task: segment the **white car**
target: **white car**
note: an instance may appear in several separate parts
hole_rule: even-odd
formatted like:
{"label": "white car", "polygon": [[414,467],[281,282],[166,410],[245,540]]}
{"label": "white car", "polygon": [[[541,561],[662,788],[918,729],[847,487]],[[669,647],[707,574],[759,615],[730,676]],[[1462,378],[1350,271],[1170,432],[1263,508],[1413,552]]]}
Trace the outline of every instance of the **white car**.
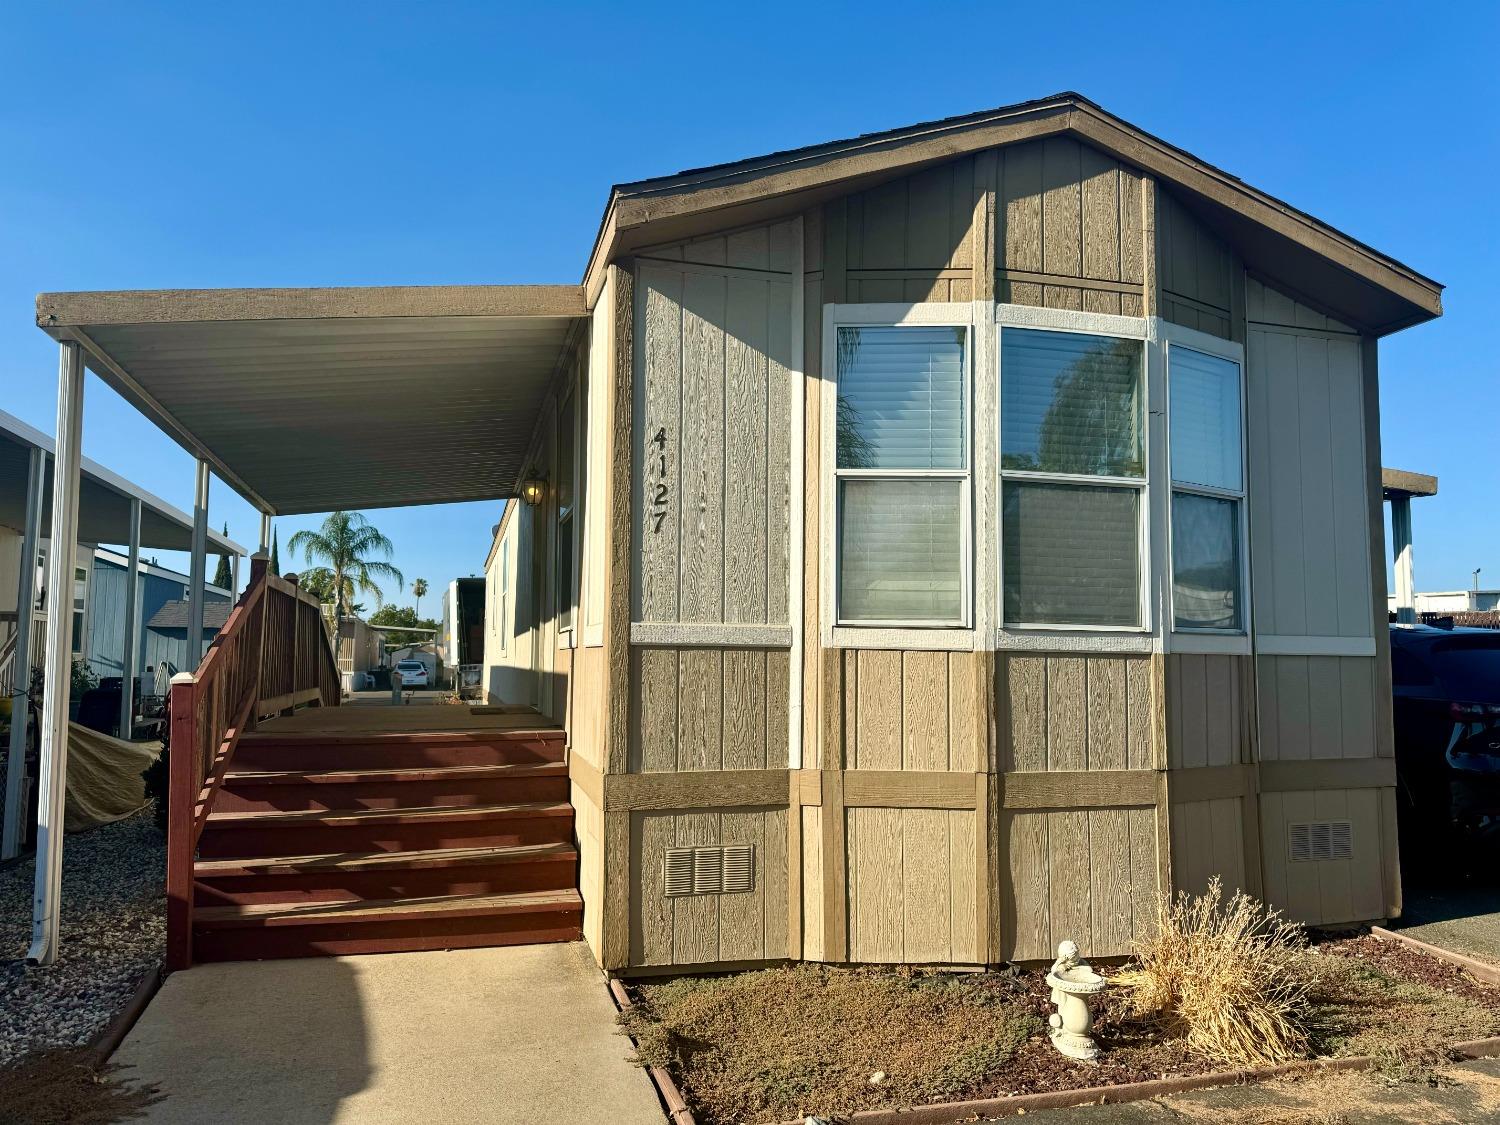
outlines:
{"label": "white car", "polygon": [[429,682],[428,672],[425,664],[417,659],[400,660],[395,667],[395,673],[399,677],[401,686],[407,688],[428,686]]}

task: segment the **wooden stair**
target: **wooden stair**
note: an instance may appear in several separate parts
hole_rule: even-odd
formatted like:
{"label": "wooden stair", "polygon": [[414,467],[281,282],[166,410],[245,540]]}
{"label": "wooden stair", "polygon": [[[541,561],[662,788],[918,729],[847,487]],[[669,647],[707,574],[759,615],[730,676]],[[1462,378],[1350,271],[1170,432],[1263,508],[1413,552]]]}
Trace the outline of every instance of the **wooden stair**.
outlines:
{"label": "wooden stair", "polygon": [[333,735],[248,732],[242,736],[201,834],[194,867],[193,956],[198,962],[418,950],[578,940],[582,914],[562,730],[530,729]]}

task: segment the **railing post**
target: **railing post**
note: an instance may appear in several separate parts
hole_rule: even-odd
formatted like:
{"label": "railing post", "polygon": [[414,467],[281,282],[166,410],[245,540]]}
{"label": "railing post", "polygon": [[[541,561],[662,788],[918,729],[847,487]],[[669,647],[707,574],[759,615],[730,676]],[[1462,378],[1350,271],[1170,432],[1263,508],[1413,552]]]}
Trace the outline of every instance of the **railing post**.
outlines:
{"label": "railing post", "polygon": [[171,727],[169,745],[168,838],[167,861],[167,940],[166,967],[169,972],[190,967],[192,953],[192,918],[195,806],[198,794],[197,769],[199,749],[196,734],[197,712],[197,683],[192,673],[180,672],[171,681]]}
{"label": "railing post", "polygon": [[260,635],[255,667],[253,692],[254,698],[247,722],[247,729],[252,730],[258,725],[260,701],[263,697],[263,683],[267,632],[269,628],[269,590],[265,589],[269,563],[269,555],[262,549],[251,555],[249,584],[246,589],[246,597],[250,597],[250,591],[260,589],[260,604],[258,612],[260,619]]}
{"label": "railing post", "polygon": [[290,689],[293,701],[283,714],[293,714],[296,706],[295,697],[300,689],[299,685],[301,636],[301,602],[298,576],[294,574],[286,578],[294,587],[292,595],[292,639]]}

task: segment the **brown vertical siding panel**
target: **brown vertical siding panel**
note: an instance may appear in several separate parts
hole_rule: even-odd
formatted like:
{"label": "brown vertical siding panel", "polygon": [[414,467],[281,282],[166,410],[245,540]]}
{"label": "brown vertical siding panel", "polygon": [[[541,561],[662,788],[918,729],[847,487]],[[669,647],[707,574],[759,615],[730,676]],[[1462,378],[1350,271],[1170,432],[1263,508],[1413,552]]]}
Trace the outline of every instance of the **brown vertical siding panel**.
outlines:
{"label": "brown vertical siding panel", "polygon": [[901,721],[902,735],[900,768],[912,770],[949,770],[948,688],[948,653],[913,651],[902,654]]}
{"label": "brown vertical siding panel", "polygon": [[905,241],[899,265],[906,267],[947,267],[952,260],[955,248],[953,241],[954,163],[948,163],[919,172],[907,178],[907,207],[905,225]]}
{"label": "brown vertical siding panel", "polygon": [[976,869],[977,842],[975,833],[985,820],[985,811],[981,808],[972,813],[961,810],[946,810],[948,849],[947,861],[950,946],[945,959],[957,963],[983,963],[989,960],[988,955],[979,942],[978,920],[981,914],[980,897],[988,888]]}
{"label": "brown vertical siding panel", "polygon": [[1262,869],[1264,900],[1268,905],[1289,913],[1290,904],[1287,877],[1286,843],[1287,833],[1282,793],[1261,793],[1259,802],[1262,821]]}
{"label": "brown vertical siding panel", "polygon": [[794,278],[791,284],[767,283],[766,413],[769,421],[764,452],[767,494],[764,512],[764,552],[766,575],[766,622],[775,623],[789,622],[789,594],[791,581],[802,581],[803,575],[790,576],[789,536],[791,528],[790,499],[791,473],[790,464],[791,396],[794,392],[791,373],[795,359],[792,355],[792,288],[798,281]]}
{"label": "brown vertical siding panel", "polygon": [[850,238],[850,268],[867,269],[898,269],[905,265],[909,215],[908,198],[911,180],[905,178],[892,181],[861,194],[859,198],[862,207],[851,198],[851,235],[855,232],[854,217],[863,210],[858,239]]}
{"label": "brown vertical siding panel", "polygon": [[1054,947],[1051,943],[1049,814],[1042,812],[1002,813],[1008,876],[1003,887],[1001,926],[1001,949],[1004,959],[1024,960],[1051,957]]}
{"label": "brown vertical siding panel", "polygon": [[1269,656],[1253,657],[1257,677],[1256,704],[1258,711],[1257,746],[1259,761],[1277,761],[1282,757],[1279,735],[1279,710],[1276,663],[1278,658]]}
{"label": "brown vertical siding panel", "polygon": [[767,697],[766,654],[763,650],[725,650],[722,654],[723,678],[722,698],[723,716],[723,769],[757,769],[781,766],[785,761],[768,762],[766,755]]}
{"label": "brown vertical siding panel", "polygon": [[[949,816],[947,810],[932,809],[893,810],[900,820],[902,837],[901,863],[903,934],[900,960],[914,963],[948,961],[952,954]],[[967,856],[971,867],[973,851],[971,843]]]}
{"label": "brown vertical siding panel", "polygon": [[1047,770],[1081,770],[1087,768],[1087,720],[1086,659],[1079,657],[1049,657],[1047,661]]}
{"label": "brown vertical siding panel", "polygon": [[[644,372],[640,372],[635,432],[643,460],[638,471],[637,498],[643,509],[635,524],[638,539],[640,620],[669,622],[679,620],[679,522],[683,498],[681,486],[682,273],[644,266],[640,270],[640,303],[644,321],[643,360]],[[667,488],[668,513],[658,529],[648,515],[660,486]],[[660,429],[665,431],[665,448],[650,445],[650,440]]]}
{"label": "brown vertical siding panel", "polygon": [[762,226],[733,232],[726,236],[726,247],[725,264],[732,267],[764,270],[789,268],[786,264],[771,265],[771,227]]}
{"label": "brown vertical siding panel", "polygon": [[948,769],[965,771],[988,770],[987,726],[990,716],[988,692],[984,690],[989,659],[984,653],[951,653],[946,655],[948,685],[946,723],[948,735]]}
{"label": "brown vertical siding panel", "polygon": [[[1081,146],[1082,208],[1082,276],[1105,280],[1120,280],[1119,177],[1117,163],[1091,146]],[[1112,292],[1092,290],[1084,293],[1085,311],[1118,314],[1120,310],[1120,294]]]}
{"label": "brown vertical siding panel", "polygon": [[[1340,696],[1343,705],[1341,718],[1342,756],[1346,758],[1377,757],[1376,731],[1377,713],[1375,686],[1377,663],[1376,658],[1343,658],[1339,660]],[[1382,702],[1390,697],[1387,693]]]}
{"label": "brown vertical siding panel", "polygon": [[1129,818],[1126,809],[1104,808],[1088,812],[1090,853],[1091,954],[1096,956],[1117,955],[1128,952],[1132,935],[1132,898]]}
{"label": "brown vertical siding panel", "polygon": [[1126,697],[1127,660],[1117,657],[1089,657],[1086,670],[1087,704],[1087,768],[1116,770],[1128,768],[1127,730],[1128,716]]}
{"label": "brown vertical siding panel", "polygon": [[1151,668],[1150,659],[1137,658],[1126,661],[1127,769],[1152,769],[1152,717]]}
{"label": "brown vertical siding panel", "polygon": [[1144,280],[1143,221],[1140,176],[1132,169],[1121,167],[1119,171],[1119,184],[1120,280],[1128,283],[1141,284]]}
{"label": "brown vertical siding panel", "polygon": [[1312,745],[1312,725],[1314,708],[1309,694],[1310,674],[1308,657],[1286,656],[1273,658],[1276,670],[1276,689],[1278,733],[1278,749],[1282,760],[1303,760],[1314,756]]}
{"label": "brown vertical siding panel", "polygon": [[[673,907],[673,946],[675,963],[685,965],[710,963],[720,960],[720,941],[719,910],[723,896],[709,895],[688,895],[675,900]],[[673,814],[675,825],[675,846],[711,846],[721,842],[720,814],[715,812]]]}
{"label": "brown vertical siding panel", "polygon": [[[1005,268],[1037,272],[1043,270],[1042,141],[1036,141],[1001,149],[997,218],[1002,220],[997,234],[1000,251],[998,258]],[[996,294],[1001,301],[1019,304],[1042,305],[1042,286],[1032,283],[1007,283]]]}
{"label": "brown vertical siding panel", "polygon": [[904,902],[902,860],[902,810],[882,808],[849,808],[846,813],[848,829],[849,929],[849,958],[855,961],[901,962],[904,940]]}
{"label": "brown vertical siding panel", "polygon": [[715,770],[723,768],[723,707],[722,698],[723,652],[711,649],[687,649],[680,654],[679,669],[677,742],[678,746],[677,767],[678,771]]}
{"label": "brown vertical siding panel", "polygon": [[[671,814],[651,813],[621,814],[631,818],[631,851],[637,857],[635,877],[632,881],[634,907],[631,911],[630,942],[630,965],[666,965],[675,963],[673,940],[675,926],[672,901],[664,896],[663,874],[666,850],[675,844],[675,828]],[[609,889],[611,894],[625,894],[628,888]]]}
{"label": "brown vertical siding panel", "polygon": [[723,621],[738,623],[763,623],[768,621],[767,515],[770,491],[766,454],[772,440],[784,445],[785,419],[778,418],[770,425],[767,357],[768,285],[759,278],[728,277],[725,315],[722,432],[717,440],[723,450],[722,479],[723,526],[720,565],[723,576]]}
{"label": "brown vertical siding panel", "polygon": [[672,649],[631,649],[630,771],[647,772],[675,771],[678,767],[678,653]]}
{"label": "brown vertical siding panel", "polygon": [[1232,764],[1238,760],[1239,715],[1237,685],[1237,657],[1213,654],[1204,658],[1205,765],[1220,766]]}
{"label": "brown vertical siding panel", "polygon": [[1388,788],[1355,790],[1347,792],[1347,815],[1351,822],[1354,842],[1354,857],[1349,863],[1350,920],[1359,921],[1379,919],[1387,916],[1383,886],[1381,855],[1384,843],[1381,806],[1382,794],[1394,792]]}
{"label": "brown vertical siding panel", "polygon": [[[1352,889],[1352,869],[1363,860],[1369,867],[1379,870],[1374,861],[1377,854],[1378,838],[1372,835],[1354,839],[1353,859],[1345,861],[1330,861],[1302,864],[1317,869],[1320,909],[1318,921],[1339,922],[1355,920]],[[1318,820],[1351,820],[1350,793],[1344,790],[1329,790],[1312,793],[1313,816]]]}
{"label": "brown vertical siding panel", "polygon": [[766,809],[761,812],[763,824],[762,834],[764,855],[758,859],[757,883],[764,882],[764,890],[761,896],[763,909],[763,958],[772,959],[786,956],[789,946],[789,908],[790,902],[788,816],[784,809]]}
{"label": "brown vertical siding panel", "polygon": [[1042,143],[1042,268],[1044,272],[1078,278],[1083,272],[1081,170],[1081,145],[1071,137],[1048,137]]}
{"label": "brown vertical siding panel", "polygon": [[1039,656],[1004,656],[1004,662],[1008,689],[1007,702],[1009,757],[1004,769],[1020,771],[1048,769],[1048,710],[1047,658]]}
{"label": "brown vertical siding panel", "polygon": [[766,684],[765,689],[766,707],[764,760],[768,768],[777,768],[789,762],[789,710],[790,690],[789,681],[790,653],[786,650],[771,650],[766,653]]}
{"label": "brown vertical siding panel", "polygon": [[824,878],[822,808],[817,806],[802,806],[801,817],[802,956],[809,960],[821,960],[825,958],[824,937]]}
{"label": "brown vertical siding panel", "polygon": [[[757,960],[767,956],[767,882],[770,866],[766,845],[766,820],[761,809],[722,811],[716,844],[749,844],[755,848],[754,887],[748,892],[705,897],[717,898],[719,940],[718,959],[725,961]],[[786,946],[784,936],[781,945],[770,955],[779,956]],[[783,901],[776,904],[785,923],[784,891]],[[781,871],[785,874],[784,855]]]}
{"label": "brown vertical siding panel", "polygon": [[1209,658],[1199,654],[1175,654],[1168,658],[1169,669],[1176,672],[1170,693],[1172,712],[1175,717],[1176,733],[1170,744],[1172,768],[1208,766],[1208,731],[1206,711],[1206,663]]}
{"label": "brown vertical siding panel", "polygon": [[1088,934],[1090,929],[1091,856],[1089,838],[1089,812],[1085,810],[1048,812],[1049,918],[1050,928],[1049,949],[1053,950],[1064,940],[1078,940],[1078,934]]}
{"label": "brown vertical siding panel", "polygon": [[1307,731],[1309,742],[1309,756],[1313,758],[1341,757],[1343,753],[1343,727],[1344,709],[1342,703],[1340,658],[1327,656],[1306,657],[1307,689],[1309,702]]}
{"label": "brown vertical siding panel", "polygon": [[[1158,894],[1155,811],[1151,809],[1129,809],[1127,813],[1130,853],[1131,936],[1134,941],[1142,941],[1154,932]],[[1160,888],[1164,892],[1171,888]]]}
{"label": "brown vertical siding panel", "polygon": [[680,615],[684,622],[715,622],[724,620],[724,381],[725,317],[727,278],[694,272],[683,275],[682,407],[682,475],[680,489],[681,544]]}
{"label": "brown vertical siding panel", "polygon": [[901,768],[902,654],[898,651],[861,650],[857,655],[858,676],[855,731],[851,743],[856,752],[850,763],[850,768],[896,770]]}

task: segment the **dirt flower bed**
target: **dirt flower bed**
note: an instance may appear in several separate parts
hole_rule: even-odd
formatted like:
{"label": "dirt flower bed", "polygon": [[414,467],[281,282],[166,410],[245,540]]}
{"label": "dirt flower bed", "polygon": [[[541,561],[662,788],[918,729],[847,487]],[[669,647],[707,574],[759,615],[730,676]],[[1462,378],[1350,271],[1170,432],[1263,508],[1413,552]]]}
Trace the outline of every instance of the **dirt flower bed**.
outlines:
{"label": "dirt flower bed", "polygon": [[[1222,1063],[1198,1054],[1156,1022],[1129,1014],[1122,990],[1107,991],[1096,1009],[1095,1035],[1105,1053],[1094,1065],[1074,1062],[1057,1053],[1046,1037],[1046,1016],[1052,1011],[1042,969],[956,974],[873,968],[838,969],[806,965],[711,977],[688,977],[634,986],[635,1008],[620,1017],[624,1028],[638,1042],[637,1062],[664,1067],[672,1074],[702,1125],[787,1121],[810,1113],[837,1117],[854,1111],[1185,1076],[1225,1069]],[[1444,1060],[1446,1043],[1500,1034],[1500,990],[1477,983],[1457,968],[1406,947],[1364,936],[1318,941],[1301,956],[1298,967],[1307,977],[1310,1054],[1315,1057],[1373,1054],[1384,1059],[1393,1077],[1412,1077],[1419,1068]]]}

